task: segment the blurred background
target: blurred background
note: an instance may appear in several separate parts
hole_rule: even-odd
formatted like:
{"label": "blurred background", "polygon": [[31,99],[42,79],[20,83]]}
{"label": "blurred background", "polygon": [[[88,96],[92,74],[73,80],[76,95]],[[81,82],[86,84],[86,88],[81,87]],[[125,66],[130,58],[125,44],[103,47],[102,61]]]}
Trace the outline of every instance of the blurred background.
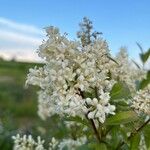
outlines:
{"label": "blurred background", "polygon": [[52,136],[63,137],[67,132],[62,122],[55,116],[51,119],[45,122],[39,119],[37,112],[37,96],[36,92],[38,89],[34,87],[25,88],[25,81],[29,68],[36,66],[43,66],[42,61],[37,54],[38,47],[45,37],[44,27],[52,25],[60,28],[61,33],[67,32],[70,39],[76,39],[76,33],[79,29],[78,25],[84,16],[88,17],[89,19],[93,21],[94,29],[103,33],[103,38],[107,40],[111,51],[112,55],[116,54],[121,46],[126,46],[128,50],[130,57],[139,63],[138,55],[140,51],[136,44],[137,41],[142,45],[143,49],[148,49],[150,45],[149,38],[150,40],[150,8],[149,10],[150,0],[139,1],[135,0],[128,0],[124,1],[116,0],[112,1],[108,0],[63,0],[26,0],[22,1],[18,0],[0,0],[0,150],[12,149],[12,142],[10,137],[18,132],[31,133],[34,135],[41,134],[46,137]]}

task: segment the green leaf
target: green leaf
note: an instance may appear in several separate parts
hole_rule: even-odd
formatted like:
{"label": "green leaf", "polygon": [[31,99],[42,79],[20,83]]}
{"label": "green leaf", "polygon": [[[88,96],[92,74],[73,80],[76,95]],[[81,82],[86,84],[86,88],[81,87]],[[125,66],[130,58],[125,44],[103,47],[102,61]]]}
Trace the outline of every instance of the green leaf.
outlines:
{"label": "green leaf", "polygon": [[90,143],[89,146],[89,148],[91,148],[95,150],[107,150],[107,147],[105,143],[98,143],[100,144],[96,143]]}
{"label": "green leaf", "polygon": [[126,101],[123,100],[125,99],[118,99],[115,101],[116,103],[117,104],[124,107],[129,106]]}
{"label": "green leaf", "polygon": [[118,65],[120,64],[114,59],[110,56],[107,56],[108,58]]}
{"label": "green leaf", "polygon": [[130,92],[129,88],[127,86],[124,82],[120,82],[120,81],[116,83],[112,88],[111,93],[110,91],[111,100],[120,99],[127,98],[131,95]]}
{"label": "green leaf", "polygon": [[83,93],[84,97],[95,98],[96,97],[95,92],[93,89],[91,91],[85,92]]}
{"label": "green leaf", "polygon": [[[116,149],[120,141],[120,136],[121,134],[119,126],[116,126],[112,128],[110,132],[111,132],[111,138],[112,136],[110,146],[113,148],[111,149]],[[113,146],[112,144],[113,142]]]}
{"label": "green leaf", "polygon": [[146,79],[143,79],[139,84],[139,85],[138,89],[144,89],[149,83],[150,85],[150,69],[147,73]]}
{"label": "green leaf", "polygon": [[132,61],[138,69],[141,69],[140,65],[135,61],[133,59]]}
{"label": "green leaf", "polygon": [[144,52],[142,46],[137,42],[136,41],[137,46],[138,46],[142,53]]}
{"label": "green leaf", "polygon": [[118,112],[116,115],[112,116],[106,120],[105,124],[108,125],[115,125],[124,124],[137,120],[138,118],[137,114],[133,111],[125,111],[123,112]]}
{"label": "green leaf", "polygon": [[95,148],[95,150],[107,150],[107,148],[106,144],[102,143],[98,144],[97,144]]}
{"label": "green leaf", "polygon": [[141,50],[140,56],[141,62],[142,60],[143,64],[146,63],[150,55],[150,47],[145,53],[144,51],[140,44],[138,43],[136,43],[140,50]]}
{"label": "green leaf", "polygon": [[112,75],[110,71],[107,73],[108,78],[109,76],[108,80],[111,80],[112,79]]}
{"label": "green leaf", "polygon": [[150,49],[148,49],[148,51],[144,53],[141,53],[140,56],[142,62],[145,63],[146,63],[150,55]]}
{"label": "green leaf", "polygon": [[136,134],[131,140],[130,150],[138,150],[139,149],[138,146],[139,148],[140,138],[140,134]]}
{"label": "green leaf", "polygon": [[65,118],[65,121],[72,121],[83,124],[84,125],[89,127],[90,126],[88,121],[79,117],[75,116],[77,117],[71,117]]}
{"label": "green leaf", "polygon": [[150,150],[150,125],[147,125],[145,126],[143,131],[146,144],[148,150],[149,148]]}

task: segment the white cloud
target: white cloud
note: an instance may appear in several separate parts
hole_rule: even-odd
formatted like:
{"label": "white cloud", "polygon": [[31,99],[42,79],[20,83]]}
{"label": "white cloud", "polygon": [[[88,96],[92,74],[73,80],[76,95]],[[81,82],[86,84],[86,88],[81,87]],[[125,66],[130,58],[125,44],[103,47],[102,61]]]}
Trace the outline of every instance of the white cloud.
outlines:
{"label": "white cloud", "polygon": [[34,26],[23,24],[3,18],[0,17],[0,56],[5,58],[6,59],[10,59],[15,57],[17,60],[28,61],[37,61],[41,60],[37,57],[36,51],[38,47],[41,43],[44,36],[44,35],[40,29]]}
{"label": "white cloud", "polygon": [[33,37],[29,35],[25,35],[21,33],[13,32],[15,31],[11,31],[1,30],[0,28],[0,40],[10,41],[12,42],[21,43],[19,42],[33,45],[39,45],[41,42],[41,38],[37,37]]}
{"label": "white cloud", "polygon": [[36,34],[43,35],[43,34],[42,30],[32,25],[30,25],[19,23],[16,22],[2,17],[0,17],[0,25],[4,25],[3,26],[18,30],[18,31],[22,31],[23,32]]}

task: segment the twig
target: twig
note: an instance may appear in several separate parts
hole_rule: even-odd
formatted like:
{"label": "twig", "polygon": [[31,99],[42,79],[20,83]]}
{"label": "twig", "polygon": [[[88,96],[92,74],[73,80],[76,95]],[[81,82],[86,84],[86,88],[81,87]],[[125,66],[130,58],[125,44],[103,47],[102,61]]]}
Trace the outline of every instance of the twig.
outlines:
{"label": "twig", "polygon": [[[84,116],[86,116],[87,120],[89,120],[92,126],[94,133],[96,137],[99,142],[101,141],[101,138],[98,132],[94,122],[93,119],[89,119],[87,115],[88,115],[88,113]],[[84,98],[84,93],[79,89],[78,89],[82,98]]]}
{"label": "twig", "polygon": [[94,122],[93,119],[89,119],[86,114],[87,121],[88,120],[89,120],[91,124],[95,135],[98,141],[101,142],[101,138],[98,132]]}
{"label": "twig", "polygon": [[[131,133],[131,135],[126,139],[129,140],[133,137],[147,125],[150,121],[150,119],[149,119],[141,125],[137,130],[136,128],[136,131]],[[119,150],[125,143],[125,141],[123,141],[117,146],[116,150]]]}

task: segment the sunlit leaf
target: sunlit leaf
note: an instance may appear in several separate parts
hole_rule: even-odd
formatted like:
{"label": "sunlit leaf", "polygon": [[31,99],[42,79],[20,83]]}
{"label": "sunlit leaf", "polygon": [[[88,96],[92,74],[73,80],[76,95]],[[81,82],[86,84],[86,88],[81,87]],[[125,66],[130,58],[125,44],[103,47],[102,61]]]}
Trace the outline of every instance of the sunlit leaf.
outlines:
{"label": "sunlit leaf", "polygon": [[143,63],[146,63],[150,55],[150,49],[147,49],[149,50],[144,53],[142,53],[141,52],[140,57]]}
{"label": "sunlit leaf", "polygon": [[112,100],[117,99],[128,98],[130,95],[130,91],[126,84],[123,82],[117,82],[113,87],[110,93],[111,99]]}
{"label": "sunlit leaf", "polygon": [[115,125],[124,124],[137,120],[138,118],[137,114],[133,111],[123,111],[125,112],[120,112],[113,116],[112,116],[106,120],[105,124],[108,125]]}
{"label": "sunlit leaf", "polygon": [[143,79],[139,84],[138,90],[139,89],[144,89],[149,83],[150,85],[150,71],[148,71],[147,74],[146,79]]}

